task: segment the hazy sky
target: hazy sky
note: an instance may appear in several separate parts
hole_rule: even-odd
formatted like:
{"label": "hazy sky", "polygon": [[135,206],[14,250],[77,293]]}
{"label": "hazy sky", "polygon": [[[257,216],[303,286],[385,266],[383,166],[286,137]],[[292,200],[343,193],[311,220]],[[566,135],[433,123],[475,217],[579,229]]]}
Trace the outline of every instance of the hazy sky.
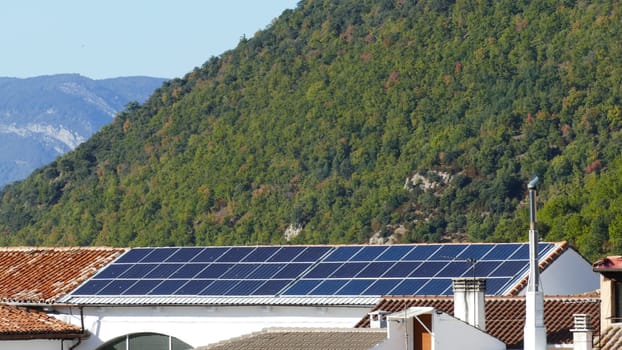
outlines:
{"label": "hazy sky", "polygon": [[94,79],[142,75],[167,78],[181,77],[209,59],[235,47],[243,35],[250,39],[258,30],[264,29],[286,9],[294,9],[299,0],[16,0],[3,2],[0,12],[0,77],[28,77],[64,73],[77,73]]}

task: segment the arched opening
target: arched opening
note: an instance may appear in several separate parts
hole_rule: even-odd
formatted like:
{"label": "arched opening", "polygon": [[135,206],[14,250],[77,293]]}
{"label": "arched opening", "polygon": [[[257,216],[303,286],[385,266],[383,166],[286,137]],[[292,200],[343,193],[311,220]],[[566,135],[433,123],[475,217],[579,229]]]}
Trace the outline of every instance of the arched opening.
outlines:
{"label": "arched opening", "polygon": [[174,337],[156,333],[137,333],[133,334],[130,334],[116,338],[97,348],[97,350],[137,350],[141,349],[160,350],[183,350],[192,349],[193,347],[186,343]]}

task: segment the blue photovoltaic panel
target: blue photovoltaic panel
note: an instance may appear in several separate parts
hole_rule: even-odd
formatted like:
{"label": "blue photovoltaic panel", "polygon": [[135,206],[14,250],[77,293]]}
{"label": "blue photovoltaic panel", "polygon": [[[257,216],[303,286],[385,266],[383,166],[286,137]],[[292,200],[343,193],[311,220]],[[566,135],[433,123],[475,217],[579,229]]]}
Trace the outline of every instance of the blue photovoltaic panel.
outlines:
{"label": "blue photovoltaic panel", "polygon": [[226,252],[218,258],[217,262],[238,262],[240,261],[248,255],[254,248],[242,247],[232,247]]}
{"label": "blue photovoltaic panel", "polygon": [[363,247],[359,246],[342,246],[344,247],[339,247],[328,256],[325,259],[325,261],[339,261],[344,262],[349,260]]}
{"label": "blue photovoltaic panel", "polygon": [[123,293],[127,289],[137,282],[137,280],[114,280],[99,291],[96,295],[119,295]]}
{"label": "blue photovoltaic panel", "polygon": [[150,292],[150,295],[170,295],[174,293],[175,291],[181,287],[179,280],[164,280]]}
{"label": "blue photovoltaic panel", "polygon": [[418,290],[429,280],[427,279],[405,279],[400,282],[394,289],[390,291],[390,295],[416,295]]}
{"label": "blue photovoltaic panel", "polygon": [[288,295],[306,295],[313,289],[323,281],[321,280],[308,280],[302,279],[297,282],[291,287],[286,290],[283,294]]}
{"label": "blue photovoltaic panel", "polygon": [[114,265],[110,265],[103,270],[99,273],[97,274],[96,278],[100,279],[107,278],[115,278],[122,274],[128,269],[134,265],[128,264],[112,264]]}
{"label": "blue photovoltaic panel", "polygon": [[505,260],[509,258],[522,244],[496,244],[489,253],[484,256],[483,259],[488,260]]}
{"label": "blue photovoltaic panel", "polygon": [[190,262],[197,255],[204,250],[204,248],[192,247],[185,247],[181,248],[168,258],[167,262]]}
{"label": "blue photovoltaic panel", "polygon": [[229,269],[234,265],[232,264],[210,264],[196,276],[196,278],[215,279],[220,277],[221,276]]}
{"label": "blue photovoltaic panel", "polygon": [[388,248],[385,246],[365,246],[349,260],[352,261],[373,261],[384,252]]}
{"label": "blue photovoltaic panel", "polygon": [[168,278],[174,273],[182,267],[182,265],[180,264],[160,264],[154,269],[149,272],[145,277],[146,278]]}
{"label": "blue photovoltaic panel", "polygon": [[286,265],[282,263],[269,263],[265,264],[257,265],[259,266],[246,277],[252,279],[261,279],[265,280],[273,278],[273,276],[283,269]]}
{"label": "blue photovoltaic panel", "polygon": [[449,295],[451,290],[451,283],[452,283],[451,279],[431,279],[418,291],[418,295]]}
{"label": "blue photovoltaic panel", "polygon": [[244,279],[259,266],[256,264],[236,264],[219,278],[228,279]]}
{"label": "blue photovoltaic panel", "polygon": [[455,260],[462,251],[466,249],[467,245],[463,244],[446,244],[448,245],[443,245],[428,259],[433,260]]}
{"label": "blue photovoltaic panel", "polygon": [[221,295],[226,295],[227,291],[233,288],[238,282],[234,280],[215,280],[205,289],[200,293],[203,295],[212,295],[216,296]]}
{"label": "blue photovoltaic panel", "polygon": [[529,258],[529,245],[525,244],[524,244],[519,247],[519,249],[514,252],[509,258],[509,259],[514,260],[528,260]]}
{"label": "blue photovoltaic panel", "polygon": [[206,280],[190,280],[174,293],[177,295],[200,295],[201,291],[203,290],[213,282],[213,280]]}
{"label": "blue photovoltaic panel", "polygon": [[308,247],[303,250],[300,254],[290,261],[297,262],[315,262],[319,260],[323,256],[332,248],[329,247]]}
{"label": "blue photovoltaic panel", "polygon": [[486,294],[493,294],[491,295],[497,294],[503,291],[502,289],[506,286],[511,279],[512,278],[489,278],[486,282]]}
{"label": "blue photovoltaic panel", "polygon": [[456,260],[465,260],[469,259],[473,260],[473,259],[478,261],[482,259],[493,247],[490,243],[485,245],[470,245],[458,255]]}
{"label": "blue photovoltaic panel", "polygon": [[121,294],[125,295],[147,295],[156,287],[163,281],[161,280],[139,280],[133,285],[127,289]]}
{"label": "blue photovoltaic panel", "polygon": [[281,247],[276,253],[267,260],[269,262],[288,262],[292,261],[305,250],[305,247]]}
{"label": "blue photovoltaic panel", "polygon": [[[478,277],[486,277],[490,275],[491,273],[501,265],[501,262],[497,261],[478,261],[475,265],[475,276]],[[470,268],[469,270],[466,275],[466,276],[470,277],[473,275],[473,271]]]}
{"label": "blue photovoltaic panel", "polygon": [[332,279],[330,280],[326,280],[321,283],[314,289],[308,295],[332,295],[336,294],[338,290],[342,288],[349,280],[337,279]]}
{"label": "blue photovoltaic panel", "polygon": [[158,249],[154,249],[139,262],[143,263],[148,262],[158,263],[163,262],[170,258],[179,248],[160,248]]}
{"label": "blue photovoltaic panel", "polygon": [[445,267],[437,273],[436,277],[460,277],[464,275],[468,271],[471,269],[472,265],[471,263],[464,261],[455,261],[453,262],[445,263]]}
{"label": "blue photovoltaic panel", "polygon": [[[451,279],[457,277],[483,277],[487,279],[487,294],[498,294],[510,289],[523,279],[528,268],[528,245],[524,243],[511,243],[483,244],[435,244],[380,246],[297,246],[142,248],[131,249],[77,289],[72,295],[115,296],[256,296],[321,296],[451,295]],[[544,257],[559,246],[551,243],[539,243],[539,256]]]}
{"label": "blue photovoltaic panel", "polygon": [[360,295],[376,281],[376,279],[353,279],[346,284],[340,291],[340,294],[345,295]]}
{"label": "blue photovoltaic panel", "polygon": [[415,277],[432,277],[439,273],[440,270],[444,268],[447,263],[443,262],[432,262],[428,261],[421,264],[410,276]]}
{"label": "blue photovoltaic panel", "polygon": [[442,246],[437,244],[432,244],[430,245],[421,245],[417,246],[408,254],[402,260],[417,260],[422,261],[427,260]]}
{"label": "blue photovoltaic panel", "polygon": [[250,294],[254,295],[276,295],[286,286],[294,280],[270,280],[267,281],[257,289]]}
{"label": "blue photovoltaic panel", "polygon": [[307,278],[327,278],[335,272],[339,268],[344,264],[342,263],[319,263],[310,271],[304,276]]}
{"label": "blue photovoltaic panel", "polygon": [[135,263],[139,262],[148,254],[152,251],[152,249],[146,248],[136,248],[128,251],[115,261],[115,263]]}
{"label": "blue photovoltaic panel", "polygon": [[411,246],[389,246],[377,259],[377,261],[399,261],[414,248]]}
{"label": "blue photovoltaic panel", "polygon": [[258,247],[252,252],[248,255],[241,261],[246,262],[265,262],[269,258],[278,250],[279,250],[279,247]]}
{"label": "blue photovoltaic panel", "polygon": [[334,272],[331,276],[331,278],[341,278],[356,277],[364,268],[368,266],[368,263],[364,263],[345,263],[340,267],[336,270]]}
{"label": "blue photovoltaic panel", "polygon": [[171,275],[171,278],[178,279],[176,278],[185,279],[189,279],[193,278],[204,269],[209,265],[201,263],[203,264],[195,263],[197,264],[188,264],[184,265],[179,269]]}
{"label": "blue photovoltaic panel", "polygon": [[508,277],[517,275],[519,272],[523,271],[528,267],[528,263],[521,261],[513,261],[509,260],[511,261],[506,261],[502,263],[495,271],[490,274],[490,277],[503,277],[507,276]]}
{"label": "blue photovoltaic panel", "polygon": [[208,247],[203,250],[196,255],[191,261],[194,262],[213,262],[217,260],[220,256],[226,252],[230,248],[220,247]]}
{"label": "blue photovoltaic panel", "polygon": [[225,295],[237,296],[241,296],[250,295],[258,288],[264,283],[264,281],[256,280],[242,280],[232,288],[227,291]]}
{"label": "blue photovoltaic panel", "polygon": [[408,277],[423,263],[419,262],[412,261],[404,262],[406,261],[401,261],[394,264],[384,275],[384,277],[391,278]]}
{"label": "blue photovoltaic panel", "polygon": [[382,262],[373,262],[371,263],[363,269],[361,271],[356,277],[359,278],[378,278],[387,273],[394,264],[394,262],[389,262],[386,261]]}
{"label": "blue photovoltaic panel", "polygon": [[292,263],[287,265],[275,274],[273,278],[279,279],[284,278],[295,278],[302,275],[304,271],[308,269],[312,264],[308,263]]}
{"label": "blue photovoltaic panel", "polygon": [[96,295],[98,291],[99,291],[112,281],[111,279],[104,279],[100,280],[96,279],[93,279],[88,281],[76,290],[73,294],[80,295]]}
{"label": "blue photovoltaic panel", "polygon": [[367,295],[387,295],[394,287],[402,281],[398,279],[388,279],[386,280],[378,280],[371,285],[364,293]]}
{"label": "blue photovoltaic panel", "polygon": [[121,273],[118,277],[123,278],[142,278],[146,276],[146,275],[158,266],[157,264],[135,264],[124,272],[125,273]]}

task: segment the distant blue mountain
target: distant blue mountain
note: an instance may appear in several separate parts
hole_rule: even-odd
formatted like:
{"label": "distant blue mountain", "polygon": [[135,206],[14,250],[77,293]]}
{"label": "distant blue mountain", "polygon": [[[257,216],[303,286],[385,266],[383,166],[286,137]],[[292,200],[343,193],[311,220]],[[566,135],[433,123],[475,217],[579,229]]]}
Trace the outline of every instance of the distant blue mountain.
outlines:
{"label": "distant blue mountain", "polygon": [[74,148],[104,126],[112,121],[116,113],[120,111],[131,101],[143,103],[166,79],[147,77],[123,77],[111,79],[95,80],[75,74],[62,74],[21,79],[0,77],[0,187],[28,176],[33,170],[50,162],[60,155]]}

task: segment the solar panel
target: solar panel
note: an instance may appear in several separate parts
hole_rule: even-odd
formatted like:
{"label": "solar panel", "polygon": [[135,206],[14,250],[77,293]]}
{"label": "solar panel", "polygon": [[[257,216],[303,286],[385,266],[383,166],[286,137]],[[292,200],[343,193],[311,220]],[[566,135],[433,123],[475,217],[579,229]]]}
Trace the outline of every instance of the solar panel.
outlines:
{"label": "solar panel", "polygon": [[185,247],[181,248],[170,256],[167,262],[189,262],[206,248],[190,247]]}
{"label": "solar panel", "polygon": [[[128,251],[74,291],[71,295],[98,296],[268,296],[362,296],[399,295],[451,295],[451,278],[476,276],[487,278],[487,294],[502,293],[516,285],[526,277],[529,251],[527,243],[476,244],[423,244],[384,246],[281,246],[133,248]],[[540,257],[549,256],[559,245],[552,243],[540,243],[538,247]]]}
{"label": "solar panel", "polygon": [[230,248],[222,247],[208,247],[203,250],[196,255],[191,261],[194,262],[213,262],[217,260],[220,256],[226,252]]}
{"label": "solar panel", "polygon": [[385,246],[368,246],[364,247],[349,260],[353,261],[373,261],[384,252],[388,248]]}
{"label": "solar panel", "polygon": [[402,260],[418,260],[420,261],[425,260],[429,260],[429,257],[433,255],[442,245],[438,245],[435,244],[431,245],[423,245],[417,246],[408,254]]}
{"label": "solar panel", "polygon": [[344,262],[350,260],[355,254],[359,252],[362,248],[361,246],[342,246],[344,247],[339,247],[334,250],[329,256],[325,258],[325,261],[339,261]]}
{"label": "solar panel", "polygon": [[442,245],[428,260],[455,260],[460,253],[467,247],[467,245],[461,244],[450,244],[446,245]]}
{"label": "solar panel", "polygon": [[379,261],[399,261],[414,248],[411,246],[390,246],[376,259]]}
{"label": "solar panel", "polygon": [[399,283],[393,290],[391,290],[390,294],[395,295],[416,295],[418,290],[427,282],[427,279],[405,279]]}
{"label": "solar panel", "polygon": [[173,255],[179,248],[161,248],[159,249],[152,249],[150,253],[145,256],[141,261],[142,262],[154,262],[154,263],[158,262],[163,262],[165,261]]}
{"label": "solar panel", "polygon": [[120,294],[127,295],[146,295],[158,285],[163,281],[161,280],[140,280]]}
{"label": "solar panel", "polygon": [[326,280],[321,283],[314,289],[308,295],[333,295],[346,284],[349,280],[339,279],[329,279],[331,280]]}

